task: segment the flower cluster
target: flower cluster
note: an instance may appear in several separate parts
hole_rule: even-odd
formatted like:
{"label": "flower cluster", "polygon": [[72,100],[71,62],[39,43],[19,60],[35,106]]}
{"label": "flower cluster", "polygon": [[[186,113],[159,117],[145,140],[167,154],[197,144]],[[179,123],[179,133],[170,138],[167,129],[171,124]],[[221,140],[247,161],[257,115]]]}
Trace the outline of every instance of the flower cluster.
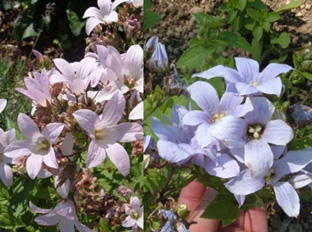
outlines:
{"label": "flower cluster", "polygon": [[[92,175],[89,169],[102,165],[107,156],[111,162],[124,177],[130,173],[130,160],[129,155],[123,143],[140,143],[143,136],[143,103],[142,99],[143,89],[143,50],[139,44],[133,44],[126,52],[121,53],[113,46],[105,46],[96,44],[94,52],[87,52],[82,60],[71,63],[64,59],[58,58],[53,60],[54,68],[50,70],[43,69],[39,72],[35,71],[24,78],[25,88],[16,88],[16,90],[30,99],[33,107],[31,114],[19,113],[17,122],[18,128],[23,136],[23,140],[16,141],[14,128],[6,132],[0,129],[0,178],[5,185],[9,187],[13,180],[11,165],[15,165],[20,173],[27,173],[31,179],[53,177],[55,190],[62,199],[53,210],[39,208],[30,202],[30,209],[37,213],[46,214],[35,219],[38,224],[49,226],[59,224],[60,231],[64,232],[77,230],[86,232],[91,230],[79,222],[76,212],[84,212],[111,220],[110,213],[117,211],[119,225],[143,229],[143,210],[140,206],[138,198],[131,198],[130,208],[122,205],[121,200],[105,192],[98,187],[97,179]],[[118,15],[115,9],[121,3],[126,2],[132,6],[138,7],[142,5],[143,1],[127,0],[122,1],[98,0],[99,10],[93,6],[86,11],[84,17],[89,17],[86,26],[87,34],[99,23],[109,23],[118,21]],[[6,105],[6,100],[0,99],[0,114]],[[129,215],[123,223],[122,218]],[[86,150],[87,156],[82,155]]]}
{"label": "flower cluster", "polygon": [[176,104],[172,110],[172,118],[166,118],[166,125],[157,118],[153,118],[152,127],[158,138],[157,147],[159,155],[169,162],[179,165],[193,163],[204,168],[209,174],[223,179],[225,187],[234,194],[240,206],[244,203],[246,196],[266,187],[273,187],[277,201],[288,216],[298,216],[300,207],[298,194],[295,189],[303,187],[312,183],[310,163],[312,162],[312,149],[293,151],[287,151],[287,144],[295,137],[292,129],[286,122],[273,116],[275,108],[266,96],[270,94],[280,96],[282,89],[280,74],[285,73],[293,69],[289,66],[284,64],[270,64],[260,73],[259,65],[256,61],[246,58],[235,58],[236,69],[229,68],[219,65],[201,73],[194,74],[193,76],[209,79],[215,77],[224,77],[226,85],[226,89],[220,100],[214,87],[205,81],[197,81],[187,88],[193,101],[198,105],[198,110],[189,110],[182,106]]}

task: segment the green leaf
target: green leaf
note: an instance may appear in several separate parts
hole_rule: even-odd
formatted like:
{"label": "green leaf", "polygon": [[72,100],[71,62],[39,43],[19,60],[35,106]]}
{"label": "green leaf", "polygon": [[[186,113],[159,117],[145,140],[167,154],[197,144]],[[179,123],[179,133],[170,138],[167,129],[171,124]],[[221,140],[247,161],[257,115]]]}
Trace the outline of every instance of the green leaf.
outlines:
{"label": "green leaf", "polygon": [[106,221],[101,218],[100,217],[99,226],[99,232],[110,232],[112,231],[110,226],[108,225]]}
{"label": "green leaf", "polygon": [[247,2],[247,0],[240,0],[238,1],[237,1],[239,9],[241,10],[239,11],[243,11],[245,9]]}
{"label": "green leaf", "polygon": [[271,43],[273,44],[277,44],[281,46],[280,47],[285,49],[286,48],[287,48],[291,41],[291,39],[289,35],[287,34],[289,33],[283,32],[282,32],[278,38],[271,39]]}
{"label": "green leaf", "polygon": [[269,12],[268,18],[267,16],[266,21],[270,22],[274,22],[280,19],[280,14],[275,12],[271,12],[270,14]]}
{"label": "green leaf", "polygon": [[254,28],[252,32],[255,39],[259,41],[260,41],[263,35],[263,28],[259,26],[258,26]]}
{"label": "green leaf", "polygon": [[160,19],[160,15],[157,13],[150,10],[148,10],[144,9],[144,22],[143,26],[144,30],[146,30],[153,27],[157,24]]}
{"label": "green leaf", "polygon": [[246,51],[252,54],[253,53],[253,49],[246,39],[239,34],[238,33],[230,32],[224,32],[222,33],[223,37],[223,40],[228,43],[228,44],[238,48],[244,49]]}
{"label": "green leaf", "polygon": [[259,11],[255,9],[250,8],[248,9],[247,10],[247,14],[252,20],[256,21],[260,21],[260,11]]}
{"label": "green leaf", "polygon": [[240,214],[240,210],[237,203],[236,202],[235,198],[231,195],[227,194],[218,194],[216,198],[210,204],[205,210],[203,214],[201,216],[202,218],[206,218],[220,220],[222,221],[222,226],[225,227],[229,225],[239,218]]}
{"label": "green leaf", "polygon": [[8,202],[10,198],[10,196],[6,187],[7,186],[4,186],[1,182],[0,189],[0,203],[3,208],[4,203],[5,204],[8,203]]}
{"label": "green leaf", "polygon": [[67,17],[69,21],[70,24],[69,25],[72,32],[74,36],[78,36],[81,32],[81,29],[84,27],[85,23],[84,21],[80,21],[80,17],[78,17],[76,13],[74,11],[68,10],[65,12],[67,13]]}
{"label": "green leaf", "polygon": [[177,67],[180,68],[181,68],[185,65],[189,70],[196,69],[201,69],[201,67],[205,64],[206,58],[208,54],[208,50],[205,47],[201,46],[193,46],[195,47],[191,47],[186,50],[179,59],[177,63]]}
{"label": "green leaf", "polygon": [[23,223],[13,215],[12,211],[7,207],[1,207],[0,214],[0,228],[8,229],[12,229],[22,227],[24,227]]}
{"label": "green leaf", "polygon": [[300,72],[305,78],[311,81],[312,81],[312,74],[308,72]]}
{"label": "green leaf", "polygon": [[277,10],[275,11],[277,12],[281,12],[290,10],[298,7],[302,5],[304,3],[301,1],[292,1],[289,3],[284,5],[280,8]]}
{"label": "green leaf", "polygon": [[35,31],[33,23],[29,24],[28,26],[23,33],[22,39],[24,39],[30,37],[34,37],[39,35],[39,33]]}

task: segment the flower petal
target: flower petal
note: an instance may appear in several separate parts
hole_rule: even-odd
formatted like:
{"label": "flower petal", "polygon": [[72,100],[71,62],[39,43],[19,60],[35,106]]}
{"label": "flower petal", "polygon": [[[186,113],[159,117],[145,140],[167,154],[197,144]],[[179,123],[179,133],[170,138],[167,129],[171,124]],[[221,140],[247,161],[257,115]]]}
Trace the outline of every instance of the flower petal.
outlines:
{"label": "flower petal", "polygon": [[240,57],[236,57],[235,60],[236,67],[239,73],[243,80],[243,82],[249,83],[257,78],[259,74],[259,66],[258,62],[252,59]]}
{"label": "flower petal", "polygon": [[282,87],[282,82],[280,78],[281,77],[279,77],[269,80],[260,82],[258,86],[256,88],[261,92],[267,94],[271,94],[275,95],[279,97],[281,93]]}
{"label": "flower petal", "polygon": [[68,63],[65,59],[57,58],[53,60],[54,63],[57,68],[62,74],[68,78],[71,78],[74,74],[74,70],[70,63]]}
{"label": "flower petal", "polygon": [[53,144],[57,141],[56,140],[61,133],[64,127],[64,124],[60,123],[50,123],[42,130],[42,134],[48,139],[51,144]]}
{"label": "flower petal", "polygon": [[60,147],[61,150],[64,156],[69,156],[73,154],[73,148],[75,141],[74,137],[73,137],[72,133],[67,133],[65,136],[64,140],[61,146]]}
{"label": "flower petal", "polygon": [[98,166],[104,162],[106,155],[105,149],[101,147],[98,146],[94,140],[92,140],[89,146],[88,151],[88,155],[86,165],[87,168],[92,168]]}
{"label": "flower petal", "polygon": [[294,188],[287,182],[279,182],[274,184],[273,188],[275,193],[276,199],[278,203],[286,214],[290,217],[296,217],[299,215],[300,207],[300,200],[298,195]]}
{"label": "flower petal", "polygon": [[250,112],[247,113],[245,117],[249,125],[250,124],[257,124],[266,125],[269,120],[270,120],[275,109],[275,108],[271,102],[267,99],[264,97],[250,97],[250,100],[253,106],[254,110]]}
{"label": "flower petal", "polygon": [[102,18],[102,16],[99,9],[95,7],[89,7],[84,13],[83,18],[91,17]]}
{"label": "flower petal", "polygon": [[51,211],[50,209],[46,209],[40,208],[35,205],[30,201],[29,202],[29,206],[32,211],[37,213],[46,214],[50,212]]}
{"label": "flower petal", "polygon": [[90,134],[93,135],[95,130],[94,126],[96,122],[99,117],[97,114],[90,110],[86,109],[82,109],[74,112],[73,115],[78,123],[80,127]]}
{"label": "flower petal", "polygon": [[181,143],[177,143],[179,144],[170,141],[164,140],[159,140],[157,143],[158,152],[160,157],[166,160],[171,163],[179,163],[191,158],[192,154],[192,150],[190,146],[187,144]]}
{"label": "flower petal", "polygon": [[133,227],[136,223],[136,221],[129,216],[127,216],[127,218],[122,222],[122,226],[125,227]]}
{"label": "flower petal", "polygon": [[254,94],[259,93],[259,90],[255,88],[252,84],[248,83],[241,82],[237,82],[236,84],[235,82],[235,86],[237,90],[240,95],[250,95]]}
{"label": "flower petal", "polygon": [[95,17],[92,17],[88,18],[88,19],[86,23],[86,34],[89,35],[90,35],[90,34],[95,27],[100,24],[103,24],[103,22],[97,18]]}
{"label": "flower petal", "polygon": [[274,158],[273,154],[270,147],[267,143],[267,142],[261,139],[257,140],[253,140],[247,143],[244,148],[244,158],[246,166],[250,169],[251,176],[256,178],[265,176],[270,168],[272,167]]}
{"label": "flower petal", "polygon": [[61,220],[59,224],[60,232],[75,232],[74,223],[74,221],[64,219],[62,220]]}
{"label": "flower petal", "polygon": [[187,88],[190,93],[192,99],[196,102],[199,107],[210,115],[212,116],[216,113],[219,106],[219,99],[216,90],[209,83],[201,81],[197,81]]}
{"label": "flower petal", "polygon": [[26,156],[30,154],[31,154],[30,150],[28,149],[29,143],[28,141],[17,141],[10,144],[10,145],[6,147],[4,151],[4,155],[11,158],[17,158],[22,156]]}
{"label": "flower petal", "polygon": [[216,161],[211,161],[206,163],[208,164],[205,166],[205,170],[211,175],[216,176],[222,178],[229,178],[237,176],[240,172],[240,168],[238,164],[235,160],[225,153],[223,153],[218,155]]}
{"label": "flower petal", "polygon": [[36,155],[32,154],[32,155],[28,157],[26,163],[26,167],[28,174],[31,179],[35,179],[39,172],[42,166],[43,156],[39,155]]}
{"label": "flower petal", "polygon": [[43,162],[48,166],[52,168],[58,169],[58,163],[55,156],[54,148],[52,147],[51,146],[49,153],[43,156]]}
{"label": "flower petal", "polygon": [[75,221],[75,225],[78,230],[78,231],[83,232],[94,232],[94,230],[89,229],[89,228],[82,224],[77,221]]}
{"label": "flower petal", "polygon": [[294,133],[291,127],[287,125],[284,121],[280,120],[271,120],[273,121],[269,121],[266,126],[263,135],[263,139],[265,139],[268,143],[272,143],[272,144],[284,146],[288,144],[293,138],[294,137]]}
{"label": "flower petal", "polygon": [[195,126],[204,123],[211,123],[212,118],[210,117],[212,116],[207,113],[203,111],[195,110],[194,111],[190,111],[185,114],[182,120],[185,125]]}
{"label": "flower petal", "polygon": [[249,169],[247,169],[243,171],[237,176],[225,184],[226,188],[231,192],[238,195],[247,195],[255,192],[259,190],[265,185],[265,181],[264,178],[253,178],[250,174],[250,173]]}
{"label": "flower petal", "polygon": [[293,177],[289,180],[289,183],[296,189],[298,189],[306,186],[312,183],[312,177],[311,175],[301,174],[299,175],[297,175]]}
{"label": "flower petal", "polygon": [[290,66],[285,64],[281,64],[271,63],[260,73],[259,77],[259,81],[263,81],[264,80],[266,81],[272,79],[276,77],[280,74],[282,73],[286,73],[291,70],[294,69]]}
{"label": "flower petal", "polygon": [[7,100],[5,99],[0,99],[0,113],[3,111],[7,104]]}
{"label": "flower petal", "polygon": [[200,77],[204,78],[209,79],[216,77],[223,77],[226,81],[234,83],[242,81],[241,80],[241,78],[239,74],[236,70],[221,65],[217,65],[217,66],[200,73],[193,74],[192,77]]}
{"label": "flower petal", "polygon": [[11,167],[7,164],[4,163],[0,161],[0,177],[5,186],[7,186],[7,187],[11,185],[13,180],[13,173]]}
{"label": "flower petal", "polygon": [[130,161],[129,156],[127,152],[124,148],[124,147],[117,143],[113,144],[106,145],[109,146],[105,149],[106,151],[108,156],[114,165],[115,165],[122,175],[127,176],[130,170]]}
{"label": "flower petal", "polygon": [[58,215],[54,214],[46,214],[48,215],[40,216],[34,219],[35,222],[40,225],[50,226],[55,225],[60,221],[60,217]]}
{"label": "flower petal", "polygon": [[18,126],[21,132],[25,138],[31,139],[32,135],[36,132],[39,132],[38,126],[36,124],[30,117],[23,113],[19,113],[18,118]]}
{"label": "flower petal", "polygon": [[144,112],[144,102],[141,102],[133,108],[129,115],[129,119],[132,120],[143,120]]}

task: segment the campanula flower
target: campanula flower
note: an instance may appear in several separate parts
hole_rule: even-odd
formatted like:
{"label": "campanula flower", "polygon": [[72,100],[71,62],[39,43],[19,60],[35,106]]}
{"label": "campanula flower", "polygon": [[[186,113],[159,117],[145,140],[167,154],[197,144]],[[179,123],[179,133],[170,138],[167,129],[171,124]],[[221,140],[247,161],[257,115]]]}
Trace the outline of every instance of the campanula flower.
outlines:
{"label": "campanula flower", "polygon": [[157,44],[159,43],[159,39],[158,36],[152,36],[146,43],[144,47],[144,49],[146,52],[150,52],[150,53],[154,52],[155,49]]}
{"label": "campanula flower", "polygon": [[122,226],[125,227],[131,227],[136,228],[138,227],[142,229],[143,230],[144,223],[143,219],[144,221],[143,205],[141,208],[140,200],[136,197],[131,197],[130,200],[130,206],[125,205],[125,211],[126,215],[128,215],[124,221],[122,222]]}
{"label": "campanula flower", "polygon": [[167,53],[165,47],[162,43],[158,43],[157,42],[156,47],[149,61],[149,64],[151,68],[155,70],[166,71],[169,67],[169,61]]}

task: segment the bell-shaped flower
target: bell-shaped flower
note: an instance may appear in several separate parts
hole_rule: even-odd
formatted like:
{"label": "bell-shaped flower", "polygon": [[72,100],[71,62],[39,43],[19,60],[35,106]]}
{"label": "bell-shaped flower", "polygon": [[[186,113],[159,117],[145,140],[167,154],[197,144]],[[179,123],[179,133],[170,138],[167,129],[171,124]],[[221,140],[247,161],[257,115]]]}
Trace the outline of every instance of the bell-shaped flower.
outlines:
{"label": "bell-shaped flower", "polygon": [[27,89],[20,88],[16,88],[17,91],[23,94],[29,98],[33,101],[35,105],[39,105],[45,107],[47,106],[47,103],[51,103],[52,97],[51,98],[50,87],[50,80],[51,74],[52,76],[55,71],[56,70],[52,70],[48,72],[44,69],[40,72],[42,73],[37,72],[33,72],[33,78],[29,77],[25,77],[24,81]]}
{"label": "bell-shaped flower", "polygon": [[7,104],[7,100],[5,99],[0,99],[0,113],[4,110]]}
{"label": "bell-shaped flower", "polygon": [[43,209],[36,206],[30,202],[30,209],[34,212],[38,213],[45,214],[45,215],[35,218],[35,222],[40,225],[47,226],[54,226],[58,224],[61,232],[74,232],[76,227],[77,231],[84,232],[92,232],[94,231],[90,229],[84,225],[79,222],[76,214],[76,210],[74,202],[70,200],[66,199],[60,202],[55,208],[51,210],[49,209]]}
{"label": "bell-shaped flower", "polygon": [[270,94],[280,96],[282,88],[282,83],[279,75],[287,72],[294,69],[288,65],[284,64],[278,64],[274,63],[270,64],[261,72],[259,72],[259,65],[257,61],[248,58],[236,57],[235,60],[237,70],[227,67],[219,65],[200,73],[194,74],[193,77],[202,77],[208,79],[215,77],[223,77],[228,84],[233,84],[240,95],[249,95]]}
{"label": "bell-shaped flower", "polygon": [[103,112],[100,116],[90,110],[85,109],[76,111],[73,114],[80,127],[86,131],[92,140],[88,149],[87,168],[95,167],[103,163],[107,154],[111,161],[124,176],[128,175],[130,168],[130,161],[126,150],[118,142],[133,142],[143,136],[143,130],[142,126],[136,123],[122,123],[118,124],[122,117],[125,109],[125,100],[123,95],[118,89],[111,99],[107,103],[104,108]]}
{"label": "bell-shaped flower", "polygon": [[124,221],[122,222],[122,226],[125,227],[140,228],[143,230],[144,225],[144,221],[143,205],[141,208],[140,200],[136,197],[131,197],[130,200],[130,206],[125,205],[125,211],[126,215],[128,215]]}
{"label": "bell-shaped flower", "polygon": [[[188,112],[183,118],[183,122],[185,125],[198,126],[196,133],[196,139],[201,147],[205,147],[214,142],[216,139],[211,133],[211,129],[215,127],[221,121],[227,121],[229,126],[222,129],[229,132],[237,129],[241,129],[240,125],[242,120],[240,117],[244,116],[248,112],[254,108],[248,99],[245,104],[242,104],[244,98],[235,94],[227,92],[224,93],[220,101],[217,92],[209,83],[201,81],[197,81],[187,88],[192,98],[202,110],[193,110]],[[229,146],[238,146],[241,142],[241,138],[237,136],[232,137],[228,137],[227,141],[223,140]]]}
{"label": "bell-shaped flower", "polygon": [[86,57],[79,62],[68,63],[66,60],[59,58],[53,60],[55,65],[60,72],[56,72],[52,74],[50,80],[51,84],[61,82],[67,83],[68,87],[72,94],[80,95],[82,93],[86,90],[90,82],[95,76],[100,75],[101,70],[97,69],[98,64],[94,59],[90,57]]}
{"label": "bell-shaped flower", "polygon": [[60,135],[64,127],[63,123],[50,123],[41,131],[32,119],[28,116],[26,114],[20,113],[18,117],[18,126],[22,134],[27,140],[17,141],[12,143],[4,149],[4,155],[11,158],[16,158],[24,156],[30,155],[27,159],[26,164],[26,168],[29,176],[33,180],[38,174],[42,168],[43,163],[49,167],[56,169],[58,169],[58,164],[56,158],[54,148],[51,146],[56,143],[59,135]]}
{"label": "bell-shaped flower", "polygon": [[156,46],[159,42],[159,38],[156,36],[152,36],[146,43],[144,47],[144,49],[146,52],[150,52],[151,53],[155,51],[156,47]]}
{"label": "bell-shaped flower", "polygon": [[[251,176],[256,177],[264,176],[273,165],[274,156],[269,144],[284,146],[288,144],[293,138],[294,134],[292,128],[283,121],[281,120],[270,120],[275,109],[273,105],[264,97],[249,98],[253,105],[254,110],[246,114],[244,121],[242,118],[240,121],[222,120],[210,129],[211,134],[222,142],[227,146],[237,150],[232,150],[232,153],[242,159],[251,172]],[[235,136],[237,145],[227,142],[232,141]]]}
{"label": "bell-shaped flower", "polygon": [[3,155],[4,151],[4,150],[8,145],[12,143],[16,140],[15,135],[15,130],[13,129],[8,130],[10,131],[4,132],[0,127],[0,177],[5,186],[10,186],[13,180],[13,175],[11,167],[7,164],[10,163],[12,163],[12,159],[9,158]]}
{"label": "bell-shaped flower", "polygon": [[165,47],[162,43],[158,43],[157,42],[156,47],[149,61],[150,68],[151,68],[157,71],[164,71],[168,70],[169,66],[169,61],[167,53]]}
{"label": "bell-shaped flower", "polygon": [[128,1],[126,0],[117,0],[113,2],[110,0],[98,0],[97,3],[99,9],[95,7],[91,7],[86,10],[83,16],[83,18],[88,18],[87,22],[86,23],[86,33],[88,36],[91,32],[97,25],[102,24],[106,25],[111,23],[114,22],[118,22],[118,15],[116,11],[115,10],[118,5],[122,3]]}

